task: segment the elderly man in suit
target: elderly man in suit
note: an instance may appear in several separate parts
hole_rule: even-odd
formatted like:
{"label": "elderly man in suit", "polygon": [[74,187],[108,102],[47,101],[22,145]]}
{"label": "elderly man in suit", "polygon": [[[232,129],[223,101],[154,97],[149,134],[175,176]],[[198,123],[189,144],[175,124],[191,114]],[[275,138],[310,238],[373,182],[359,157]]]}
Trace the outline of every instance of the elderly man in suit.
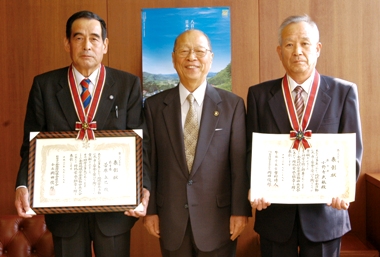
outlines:
{"label": "elderly man in suit", "polygon": [[[243,99],[231,93],[214,87],[206,82],[206,78],[211,66],[213,55],[209,38],[200,30],[188,30],[176,38],[172,55],[172,61],[180,79],[178,86],[160,93],[147,99],[144,108],[151,146],[151,197],[144,223],[150,234],[160,238],[161,249],[163,256],[180,257],[205,256],[235,256],[236,239],[246,226],[247,218],[251,213],[246,197],[248,190],[248,180],[244,163],[246,159],[245,146],[245,109]],[[195,117],[195,123],[188,132],[189,117]],[[189,133],[191,137],[188,144],[187,139]],[[188,101],[191,96],[194,101]]]}
{"label": "elderly man in suit", "polygon": [[[252,132],[282,134],[289,134],[292,129],[282,89],[291,91],[294,99],[296,87],[301,86],[301,98],[305,103],[313,89],[318,89],[314,102],[314,109],[310,115],[309,126],[302,130],[310,130],[314,133],[356,133],[356,176],[359,176],[362,154],[362,141],[358,102],[357,88],[355,84],[340,79],[319,75],[315,68],[320,54],[322,45],[319,41],[319,32],[317,26],[309,17],[305,16],[291,16],[282,23],[279,30],[279,44],[277,51],[280,59],[286,71],[285,77],[255,85],[249,89],[247,101],[247,131],[248,147],[251,146]],[[336,197],[326,204],[271,204],[265,200],[265,196],[260,199],[250,199],[252,207],[256,209],[255,230],[260,234],[262,257],[271,257],[306,256],[313,257],[339,257],[341,237],[351,229],[348,212],[349,203]],[[250,171],[251,165],[249,161],[248,167]],[[289,102],[291,109],[293,102]],[[309,116],[305,114],[303,118]]]}
{"label": "elderly man in suit", "polygon": [[[144,119],[142,107],[142,98],[139,78],[131,74],[103,66],[101,62],[108,49],[108,42],[106,24],[98,15],[88,11],[80,11],[69,18],[66,25],[66,36],[64,40],[64,48],[70,55],[73,64],[67,67],[49,72],[35,77],[30,93],[28,102],[24,128],[24,138],[21,153],[22,160],[18,174],[15,204],[19,217],[30,218],[27,184],[27,176],[29,145],[29,135],[31,131],[74,131],[76,122],[80,119],[80,113],[85,113],[92,116],[97,125],[97,130],[122,130],[140,128],[144,127]],[[139,210],[128,210],[124,213],[90,213],[45,215],[46,223],[53,236],[55,256],[76,257],[92,257],[91,248],[92,241],[96,256],[129,256],[130,230],[139,216],[145,216],[146,208]],[[149,198],[149,190],[150,185],[146,163],[144,163],[144,192],[143,205],[147,206]],[[98,102],[94,96],[89,103],[90,109],[86,110],[86,103],[76,102],[74,97],[84,93],[88,90],[90,97],[99,94]],[[79,82],[88,78],[87,89],[82,88]],[[91,110],[93,105],[97,105],[97,109],[91,114]]]}

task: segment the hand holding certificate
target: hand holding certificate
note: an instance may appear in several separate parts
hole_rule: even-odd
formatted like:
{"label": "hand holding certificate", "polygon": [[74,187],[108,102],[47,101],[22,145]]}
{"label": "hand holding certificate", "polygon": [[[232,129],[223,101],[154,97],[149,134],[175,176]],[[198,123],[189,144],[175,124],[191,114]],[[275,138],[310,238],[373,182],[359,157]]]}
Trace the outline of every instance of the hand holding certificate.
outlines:
{"label": "hand holding certificate", "polygon": [[141,202],[136,208],[132,209],[129,209],[123,213],[128,216],[132,216],[137,218],[146,216],[147,208],[147,207],[149,203],[150,192],[147,189],[143,188],[143,196]]}

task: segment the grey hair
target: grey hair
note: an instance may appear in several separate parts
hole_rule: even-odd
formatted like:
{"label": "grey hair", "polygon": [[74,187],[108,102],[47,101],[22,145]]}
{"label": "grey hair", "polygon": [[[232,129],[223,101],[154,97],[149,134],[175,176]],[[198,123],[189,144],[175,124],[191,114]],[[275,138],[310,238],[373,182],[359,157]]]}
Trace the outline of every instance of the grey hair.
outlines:
{"label": "grey hair", "polygon": [[290,16],[283,21],[279,28],[278,33],[278,40],[280,47],[282,44],[282,33],[285,27],[293,23],[305,22],[311,26],[315,32],[315,34],[317,37],[317,43],[319,40],[319,32],[318,28],[316,24],[308,15],[304,14],[305,15],[295,16]]}

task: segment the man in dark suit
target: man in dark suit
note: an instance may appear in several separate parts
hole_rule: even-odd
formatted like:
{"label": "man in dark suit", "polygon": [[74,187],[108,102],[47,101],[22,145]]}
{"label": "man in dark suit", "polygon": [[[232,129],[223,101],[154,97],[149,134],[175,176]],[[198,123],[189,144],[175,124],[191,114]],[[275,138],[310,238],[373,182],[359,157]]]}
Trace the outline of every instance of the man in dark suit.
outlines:
{"label": "man in dark suit", "polygon": [[[315,68],[322,46],[319,40],[319,32],[317,26],[307,15],[289,17],[281,25],[279,31],[279,44],[277,51],[280,59],[286,71],[284,78],[266,82],[254,86],[249,89],[247,101],[247,127],[248,149],[250,149],[252,137],[252,132],[280,134],[289,134],[292,129],[289,119],[282,88],[288,87],[291,93],[298,86],[303,86],[302,99],[307,100],[314,87],[318,89],[309,125],[305,129],[310,130],[314,133],[356,133],[356,176],[359,176],[362,154],[362,141],[358,102],[357,88],[355,84],[339,79],[319,75]],[[349,203],[337,197],[333,198],[331,202],[326,204],[271,204],[265,200],[265,196],[260,199],[250,199],[252,207],[256,209],[255,230],[260,234],[262,257],[274,256],[285,257],[291,256],[330,257],[339,256],[341,237],[351,229],[348,212]],[[248,170],[251,170],[250,157],[249,153]],[[296,97],[294,92],[292,98]]]}
{"label": "man in dark suit", "polygon": [[[24,128],[24,138],[21,153],[22,159],[18,175],[17,182],[15,205],[20,217],[30,218],[27,184],[27,174],[30,132],[35,131],[41,132],[48,131],[74,131],[76,122],[80,120],[77,114],[85,109],[81,102],[75,102],[73,95],[79,95],[83,90],[79,83],[85,78],[89,79],[89,91],[92,96],[100,91],[99,101],[91,100],[90,106],[98,104],[97,110],[93,113],[97,126],[97,130],[121,130],[143,128],[144,120],[142,108],[142,99],[139,78],[131,74],[101,65],[103,55],[107,53],[108,45],[106,26],[105,22],[96,14],[86,11],[82,11],[72,15],[68,20],[66,26],[66,37],[64,41],[65,50],[70,54],[72,61],[72,66],[48,72],[35,77],[29,97]],[[124,213],[91,213],[46,215],[45,217],[48,229],[52,232],[53,236],[55,256],[78,257],[91,257],[91,242],[93,242],[94,249],[96,256],[129,256],[130,230],[139,216],[144,216],[146,212],[145,207],[141,210],[128,210]],[[150,179],[145,175],[147,166],[144,162],[144,184],[142,205],[147,206],[149,198]],[[103,79],[104,85],[100,83]]]}
{"label": "man in dark suit", "polygon": [[[248,177],[245,171],[246,154],[244,150],[245,144],[245,109],[243,100],[234,94],[214,87],[206,82],[206,78],[211,66],[213,55],[209,38],[200,30],[188,30],[177,37],[172,54],[172,61],[180,79],[179,85],[147,99],[144,108],[151,146],[151,180],[152,186],[150,202],[144,223],[150,234],[160,238],[161,249],[163,256],[191,257],[196,256],[235,256],[236,239],[246,226],[247,218],[251,213],[248,202],[243,201],[248,192]],[[192,95],[195,99],[192,105],[195,109],[198,127],[194,127],[196,137],[190,141],[197,147],[192,165],[187,163],[191,157],[186,146],[186,118],[192,107],[187,98]]]}

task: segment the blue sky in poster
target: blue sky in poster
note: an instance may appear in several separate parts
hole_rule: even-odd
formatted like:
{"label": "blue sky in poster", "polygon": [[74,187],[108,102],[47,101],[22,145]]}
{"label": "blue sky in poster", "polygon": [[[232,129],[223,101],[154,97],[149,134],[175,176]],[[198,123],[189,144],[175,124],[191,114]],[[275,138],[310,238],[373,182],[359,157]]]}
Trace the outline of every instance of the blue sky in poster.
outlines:
{"label": "blue sky in poster", "polygon": [[207,34],[211,41],[214,54],[214,59],[210,72],[218,72],[226,67],[231,61],[230,15],[230,11],[229,7],[201,7],[199,8],[166,8],[142,9],[143,70],[143,71],[155,74],[173,74],[175,71],[172,64],[171,55],[175,38],[181,33],[191,27],[201,30]]}

